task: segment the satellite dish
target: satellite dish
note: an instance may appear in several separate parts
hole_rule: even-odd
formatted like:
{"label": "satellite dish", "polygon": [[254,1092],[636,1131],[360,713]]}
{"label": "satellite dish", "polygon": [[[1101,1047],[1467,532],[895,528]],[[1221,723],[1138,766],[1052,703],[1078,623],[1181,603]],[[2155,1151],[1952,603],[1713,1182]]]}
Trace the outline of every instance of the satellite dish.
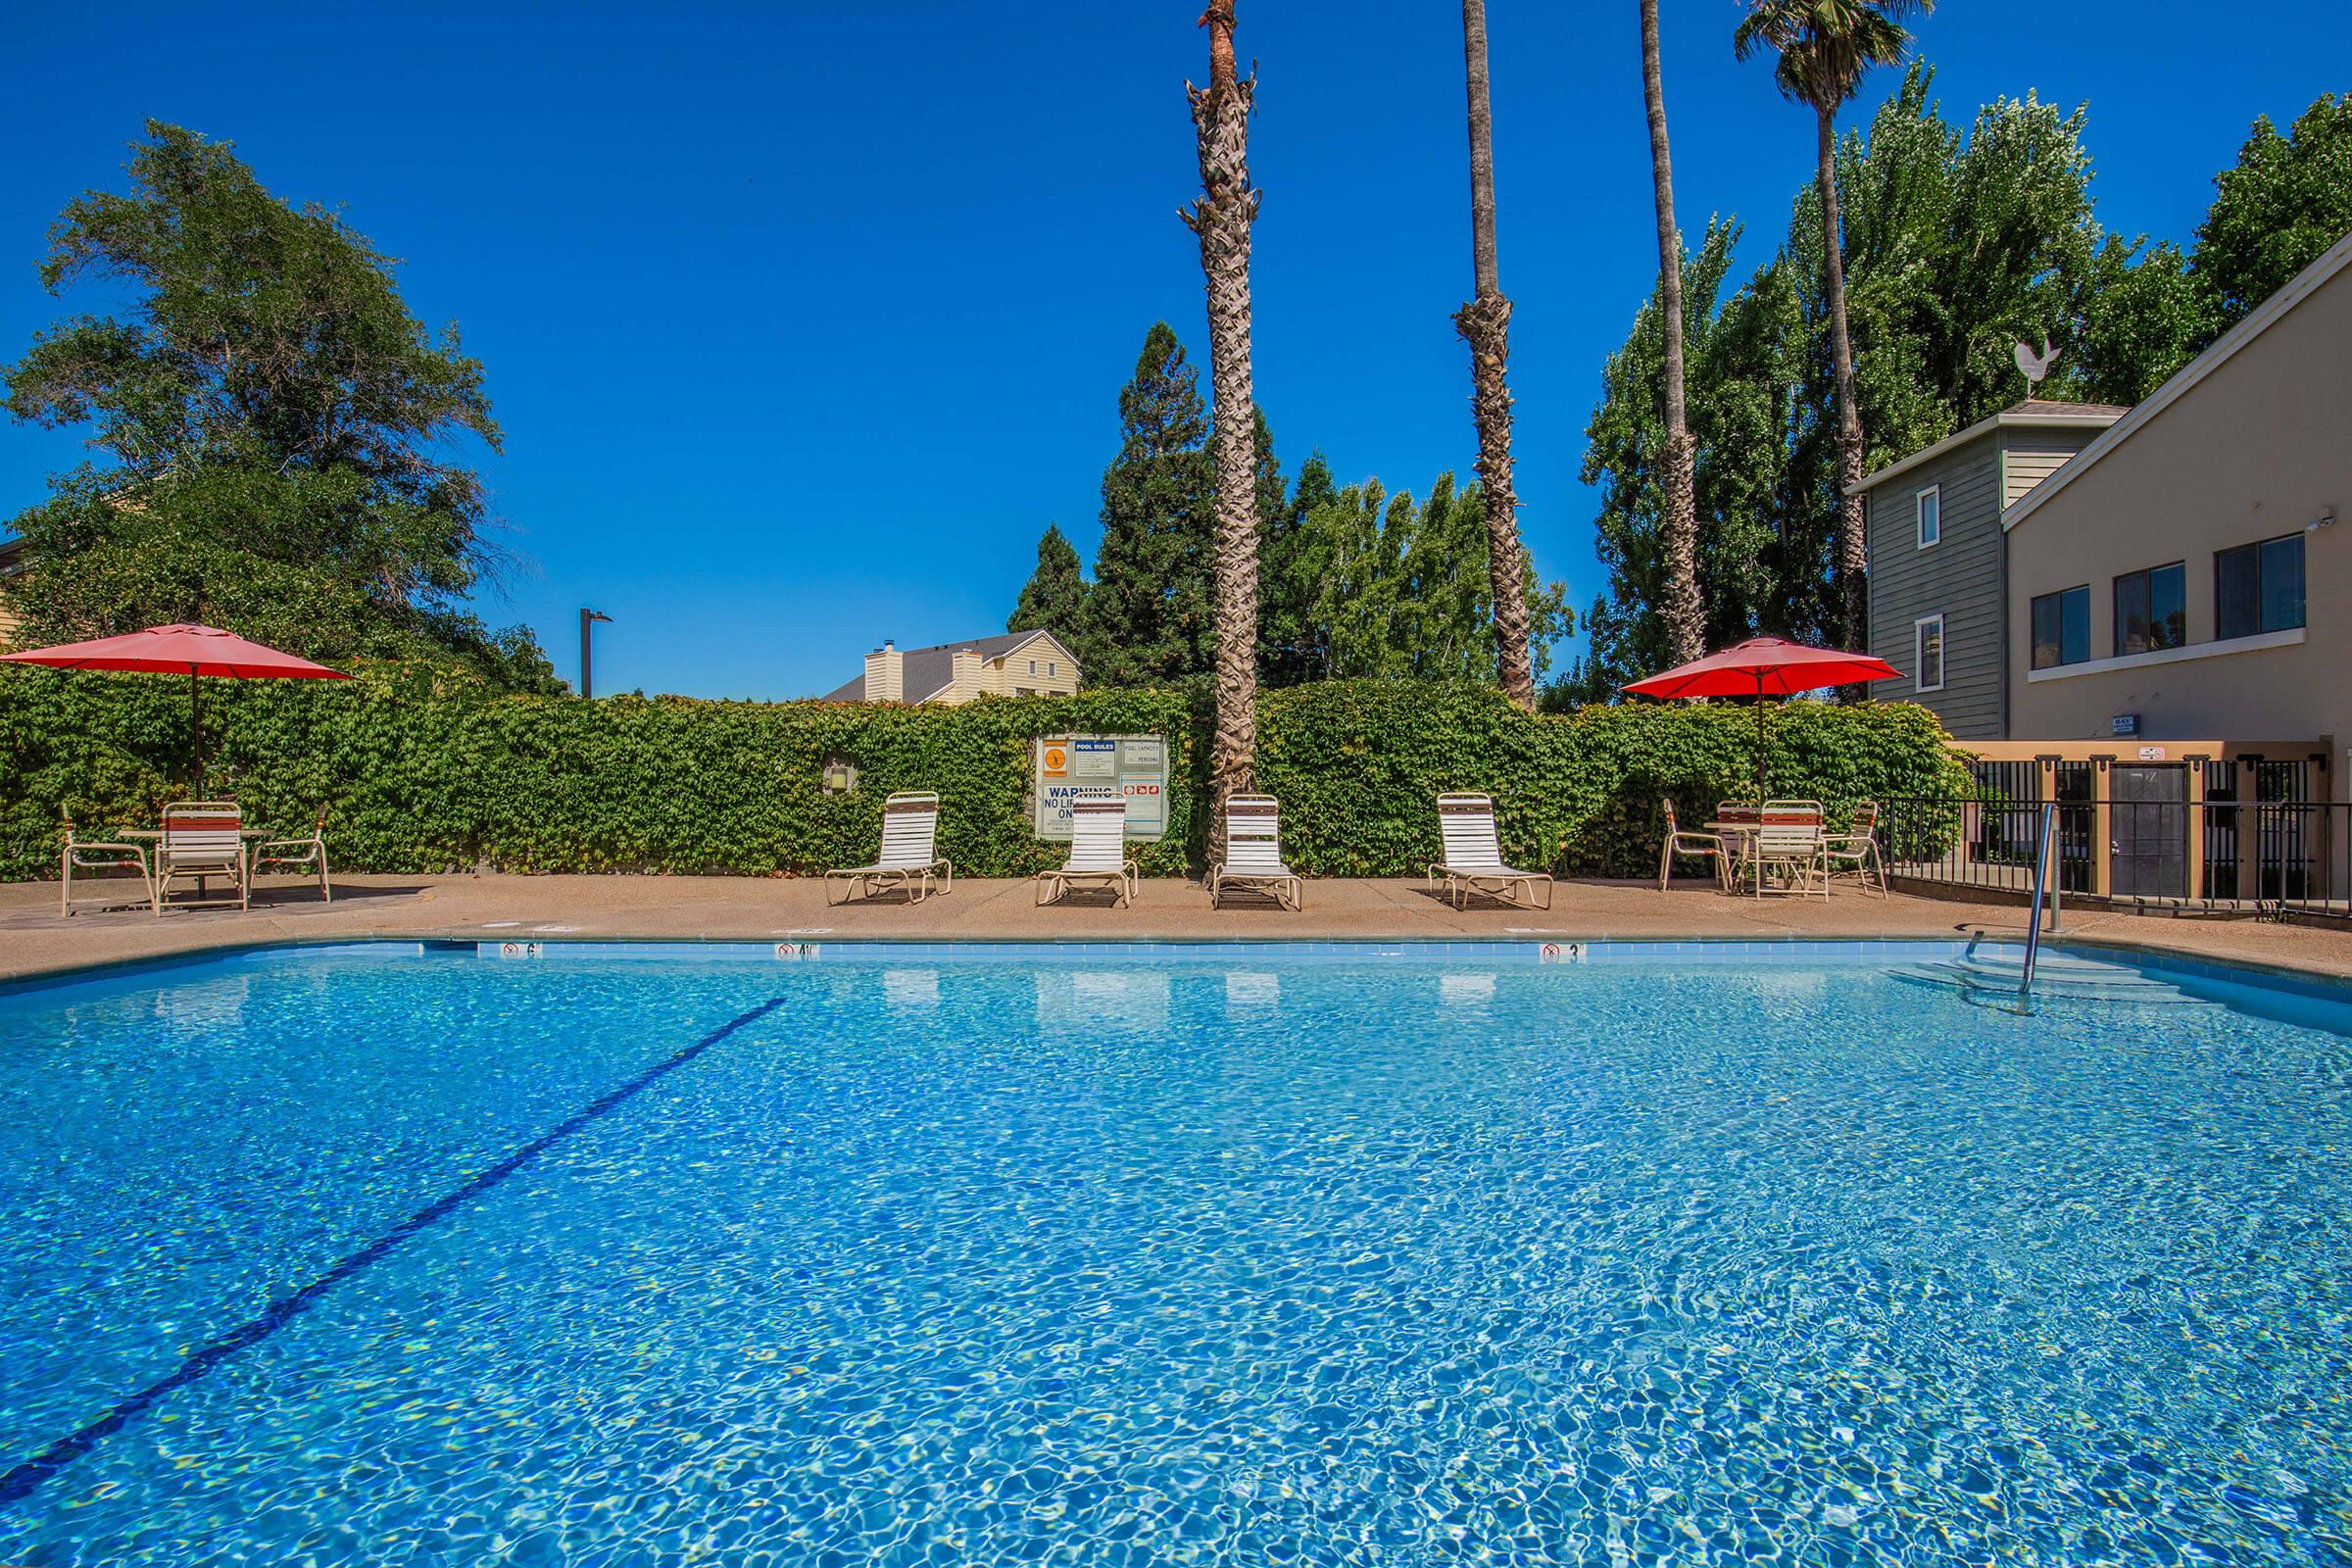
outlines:
{"label": "satellite dish", "polygon": [[2058,355],[2051,346],[2046,333],[2042,335],[2039,354],[2021,341],[2013,345],[2015,361],[2028,381],[2029,397],[2036,385],[2046,377]]}

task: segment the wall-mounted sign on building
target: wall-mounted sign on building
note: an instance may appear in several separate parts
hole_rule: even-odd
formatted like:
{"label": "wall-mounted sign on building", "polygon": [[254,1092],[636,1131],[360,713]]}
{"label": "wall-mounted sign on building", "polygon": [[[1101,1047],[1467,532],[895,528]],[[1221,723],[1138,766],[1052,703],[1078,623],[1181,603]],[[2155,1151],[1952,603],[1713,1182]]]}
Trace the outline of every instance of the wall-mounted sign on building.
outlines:
{"label": "wall-mounted sign on building", "polygon": [[1167,827],[1167,747],[1163,736],[1071,736],[1045,737],[1036,743],[1033,798],[1035,829],[1041,839],[1067,841],[1072,833],[1069,801],[1080,791],[1117,790],[1127,801],[1126,834],[1129,839],[1150,842],[1163,838]]}

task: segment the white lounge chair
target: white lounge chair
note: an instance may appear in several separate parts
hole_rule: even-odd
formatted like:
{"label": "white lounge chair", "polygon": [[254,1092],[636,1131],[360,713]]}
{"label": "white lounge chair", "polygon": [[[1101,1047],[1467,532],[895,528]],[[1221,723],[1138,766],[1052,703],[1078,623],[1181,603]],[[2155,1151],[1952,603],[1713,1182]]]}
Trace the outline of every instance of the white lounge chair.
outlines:
{"label": "white lounge chair", "polygon": [[863,866],[829,870],[824,874],[827,905],[832,906],[835,880],[849,883],[844,900],[877,893],[890,886],[907,890],[911,903],[919,903],[931,893],[934,875],[939,877],[939,893],[952,892],[953,862],[936,853],[939,796],[928,792],[906,792],[890,795],[884,803],[882,843],[876,862]]}
{"label": "white lounge chair", "polygon": [[1302,882],[1281,859],[1279,807],[1276,797],[1264,795],[1235,795],[1227,799],[1225,816],[1225,859],[1210,869],[1208,887],[1214,906],[1228,886],[1252,887],[1271,894],[1285,907],[1296,912],[1302,906]]}
{"label": "white lounge chair", "polygon": [[162,914],[174,880],[195,879],[202,897],[207,879],[218,875],[231,879],[240,910],[249,907],[250,872],[243,836],[241,810],[233,801],[172,803],[165,807],[151,884],[152,904],[155,914]]}
{"label": "white lounge chair", "polygon": [[331,903],[331,887],[323,833],[326,811],[323,806],[318,811],[312,834],[304,838],[273,840],[257,845],[252,854],[252,872],[257,876],[267,867],[284,874],[317,874],[323,903]]}
{"label": "white lounge chair", "polygon": [[1429,866],[1427,872],[1433,891],[1443,877],[1445,891],[1452,895],[1457,909],[1465,907],[1468,896],[1476,892],[1524,904],[1533,901],[1535,885],[1541,883],[1544,889],[1543,910],[1551,907],[1552,880],[1548,873],[1525,871],[1507,866],[1500,854],[1492,799],[1485,793],[1448,793],[1438,797],[1444,859]]}
{"label": "white lounge chair", "polygon": [[1117,894],[1116,906],[1131,903],[1138,874],[1135,864],[1125,854],[1126,800],[1123,794],[1105,793],[1075,797],[1071,802],[1072,837],[1068,859],[1064,866],[1036,874],[1039,906],[1060,897],[1076,885],[1111,886]]}
{"label": "white lounge chair", "polygon": [[66,841],[61,864],[61,917],[74,914],[73,888],[74,871],[133,869],[138,873],[138,901],[152,904],[153,894],[146,847],[136,844],[83,840],[78,838],[70,815],[65,818]]}

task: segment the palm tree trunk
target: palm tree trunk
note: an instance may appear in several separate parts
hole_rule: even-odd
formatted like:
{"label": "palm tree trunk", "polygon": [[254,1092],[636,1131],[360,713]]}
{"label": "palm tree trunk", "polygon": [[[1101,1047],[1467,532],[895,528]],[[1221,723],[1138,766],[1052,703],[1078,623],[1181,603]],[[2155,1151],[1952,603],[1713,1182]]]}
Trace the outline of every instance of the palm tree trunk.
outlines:
{"label": "palm tree trunk", "polygon": [[1834,108],[1817,108],[1817,182],[1823,225],[1826,287],[1838,406],[1838,515],[1837,577],[1842,593],[1845,648],[1852,651],[1867,651],[1869,641],[1865,520],[1862,498],[1850,492],[1863,476],[1863,434],[1855,400],[1852,359],[1841,254],[1841,224],[1836,184]]}
{"label": "palm tree trunk", "polygon": [[1506,381],[1508,321],[1513,308],[1499,288],[1495,247],[1491,111],[1484,0],[1463,0],[1470,150],[1475,285],[1474,300],[1455,313],[1455,325],[1472,350],[1474,414],[1479,439],[1478,471],[1489,544],[1491,583],[1501,687],[1511,701],[1532,711],[1536,699],[1529,646],[1529,616],[1525,588],[1525,558],[1518,536],[1511,452],[1511,400]]}
{"label": "palm tree trunk", "polygon": [[1255,79],[1238,79],[1232,36],[1236,23],[1234,0],[1211,0],[1200,22],[1211,30],[1209,85],[1188,88],[1196,127],[1203,196],[1184,217],[1198,238],[1205,279],[1213,396],[1211,452],[1215,474],[1214,589],[1214,726],[1210,758],[1211,843],[1221,843],[1225,802],[1251,788],[1255,720],[1259,525],[1251,359],[1250,228],[1260,199],[1247,177],[1247,134]]}
{"label": "palm tree trunk", "polygon": [[1703,654],[1704,620],[1695,569],[1694,446],[1688,427],[1685,368],[1684,313],[1679,232],[1675,218],[1668,134],[1662,85],[1657,0],[1640,0],[1645,93],[1650,139],[1660,271],[1660,305],[1663,318],[1666,437],[1663,455],[1662,540],[1666,562],[1663,613],[1671,663],[1681,664]]}

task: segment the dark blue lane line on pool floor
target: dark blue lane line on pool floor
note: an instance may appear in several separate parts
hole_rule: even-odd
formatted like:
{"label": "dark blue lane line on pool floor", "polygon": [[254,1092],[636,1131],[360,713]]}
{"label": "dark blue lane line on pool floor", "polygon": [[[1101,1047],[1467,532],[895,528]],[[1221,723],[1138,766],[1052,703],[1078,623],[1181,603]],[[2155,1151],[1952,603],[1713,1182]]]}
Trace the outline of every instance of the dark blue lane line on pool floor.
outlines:
{"label": "dark blue lane line on pool floor", "polygon": [[592,1102],[461,1187],[420,1209],[296,1291],[270,1303],[261,1314],[191,1352],[175,1371],[116,1402],[103,1415],[0,1475],[0,1503],[17,1501],[172,1394],[198,1381],[221,1363],[271,1337],[322,1298],[331,1288],[377,1262],[412,1236],[445,1218],[494,1189],[554,1145],[584,1128],[748,1025],[772,1012],[785,999],[779,995],[740,1015]]}

